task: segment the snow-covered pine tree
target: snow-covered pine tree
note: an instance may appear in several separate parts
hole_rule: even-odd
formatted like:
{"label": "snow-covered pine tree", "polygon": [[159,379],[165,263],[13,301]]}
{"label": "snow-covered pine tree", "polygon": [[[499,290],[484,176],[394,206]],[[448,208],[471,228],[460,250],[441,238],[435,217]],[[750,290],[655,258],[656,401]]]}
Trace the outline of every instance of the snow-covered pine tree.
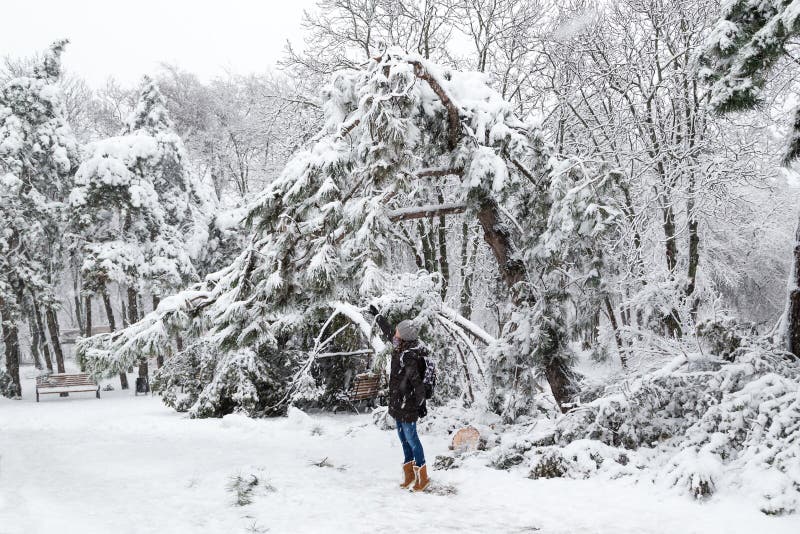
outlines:
{"label": "snow-covered pine tree", "polygon": [[[247,221],[253,236],[248,248],[227,268],[207,277],[204,282],[162,302],[157,311],[117,335],[97,336],[78,345],[82,360],[97,373],[123,369],[143,353],[173,351],[176,332],[192,342],[163,368],[158,381],[167,403],[194,416],[217,416],[237,409],[256,415],[280,412],[291,402],[320,397],[331,384],[319,367],[319,359],[372,352],[377,366],[385,349],[362,314],[367,303],[375,303],[391,319],[416,317],[436,355],[452,355],[463,388],[484,380],[504,398],[510,390],[516,391],[513,411],[503,402],[497,403],[510,417],[523,413],[539,369],[546,377],[558,403],[566,408],[572,385],[565,343],[559,342],[543,352],[520,338],[535,338],[531,330],[547,323],[537,309],[554,310],[560,302],[544,296],[548,293],[527,277],[529,270],[544,268],[563,253],[548,248],[555,240],[567,241],[575,218],[586,222],[578,233],[583,240],[598,233],[596,222],[606,214],[597,209],[566,216],[573,207],[580,212],[597,183],[552,157],[536,126],[521,122],[481,74],[446,70],[418,56],[392,48],[360,70],[337,72],[323,93],[326,124],[307,149],[299,151],[251,207]],[[409,273],[397,256],[408,253],[397,229],[408,220],[459,213],[477,218],[498,264],[498,275],[510,289],[512,310],[524,316],[496,339],[442,303],[438,274]],[[489,376],[476,340],[505,355]],[[429,181],[447,188],[448,202],[440,203]],[[584,252],[585,242],[579,241],[570,253]],[[561,208],[550,218],[554,202]],[[573,320],[561,314],[563,326]],[[531,247],[541,239],[541,250]]]}
{"label": "snow-covered pine tree", "polygon": [[[711,104],[718,112],[725,113],[753,109],[762,102],[762,94],[768,75],[777,62],[787,55],[786,47],[792,37],[800,34],[800,1],[772,0],[765,1],[747,0],[732,0],[724,3],[720,19],[707,40],[702,61],[701,77],[712,85]],[[782,331],[786,339],[786,349],[800,359],[800,223],[798,223],[792,258],[792,268],[788,285],[787,305],[782,320]],[[800,157],[800,106],[796,111],[784,156],[784,163],[788,164]]]}
{"label": "snow-covered pine tree", "polygon": [[[153,82],[145,78],[139,101],[129,120],[126,134],[91,143],[85,147],[85,157],[77,172],[70,200],[76,233],[80,237],[84,291],[102,296],[110,325],[115,324],[108,289],[110,283],[127,287],[128,320],[132,323],[140,320],[139,295],[143,290],[152,295],[154,308],[161,297],[179,290],[198,278],[192,260],[198,256],[207,237],[208,218],[215,207],[213,195],[188,169],[185,152],[180,137],[173,131],[162,96]],[[146,374],[146,367],[142,366],[139,373]]]}
{"label": "snow-covered pine tree", "polygon": [[60,73],[60,57],[68,41],[56,41],[43,56],[32,75],[10,79],[0,91],[0,313],[2,319],[7,368],[15,385],[16,394],[20,394],[18,325],[29,307],[43,308],[54,346],[59,373],[65,371],[58,335],[55,288],[64,255],[65,202],[78,161],[76,141],[66,121],[62,93],[56,83]]}

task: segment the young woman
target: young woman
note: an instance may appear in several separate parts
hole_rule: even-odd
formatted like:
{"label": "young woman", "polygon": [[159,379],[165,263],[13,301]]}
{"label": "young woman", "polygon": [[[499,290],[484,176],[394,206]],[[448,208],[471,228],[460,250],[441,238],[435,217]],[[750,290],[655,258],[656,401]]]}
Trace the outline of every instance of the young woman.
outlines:
{"label": "young woman", "polygon": [[386,338],[391,340],[393,344],[389,383],[389,413],[396,421],[397,431],[402,447],[404,455],[402,488],[410,488],[414,491],[423,491],[429,484],[423,448],[417,433],[416,424],[419,417],[427,413],[425,398],[424,375],[424,360],[428,355],[426,349],[419,344],[417,330],[411,321],[406,320],[399,323],[393,331],[387,320],[381,315],[375,307],[371,305],[370,310]]}

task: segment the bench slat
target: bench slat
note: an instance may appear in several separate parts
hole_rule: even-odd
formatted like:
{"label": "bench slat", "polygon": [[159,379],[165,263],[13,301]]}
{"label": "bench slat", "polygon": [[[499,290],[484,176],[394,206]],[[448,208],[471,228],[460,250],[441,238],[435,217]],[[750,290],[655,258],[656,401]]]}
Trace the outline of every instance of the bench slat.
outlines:
{"label": "bench slat", "polygon": [[96,387],[99,385],[89,375],[81,373],[82,374],[53,374],[36,378],[36,387],[39,391],[59,389],[66,391],[78,391],[74,388],[83,388],[84,391],[88,391],[87,387]]}
{"label": "bench slat", "polygon": [[351,401],[355,401],[371,399],[378,396],[380,377],[369,374],[362,374],[355,377],[350,390],[348,393],[348,397]]}

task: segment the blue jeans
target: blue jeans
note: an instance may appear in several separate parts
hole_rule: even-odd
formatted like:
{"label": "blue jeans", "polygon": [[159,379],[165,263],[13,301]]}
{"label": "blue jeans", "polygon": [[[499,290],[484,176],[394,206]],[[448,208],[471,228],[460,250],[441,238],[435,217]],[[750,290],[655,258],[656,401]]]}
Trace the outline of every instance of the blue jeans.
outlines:
{"label": "blue jeans", "polygon": [[425,461],[423,448],[418,436],[416,428],[416,422],[406,422],[396,421],[397,427],[397,432],[400,439],[404,454],[404,463],[408,463],[413,459],[418,467],[425,465]]}

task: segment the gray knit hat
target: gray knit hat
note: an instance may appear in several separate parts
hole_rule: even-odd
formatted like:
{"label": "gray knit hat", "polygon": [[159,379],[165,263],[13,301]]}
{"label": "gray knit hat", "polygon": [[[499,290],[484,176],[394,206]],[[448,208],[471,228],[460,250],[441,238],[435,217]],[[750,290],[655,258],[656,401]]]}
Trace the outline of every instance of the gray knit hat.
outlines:
{"label": "gray knit hat", "polygon": [[413,341],[418,339],[418,330],[411,320],[403,320],[396,326],[397,333],[400,339],[406,341]]}

